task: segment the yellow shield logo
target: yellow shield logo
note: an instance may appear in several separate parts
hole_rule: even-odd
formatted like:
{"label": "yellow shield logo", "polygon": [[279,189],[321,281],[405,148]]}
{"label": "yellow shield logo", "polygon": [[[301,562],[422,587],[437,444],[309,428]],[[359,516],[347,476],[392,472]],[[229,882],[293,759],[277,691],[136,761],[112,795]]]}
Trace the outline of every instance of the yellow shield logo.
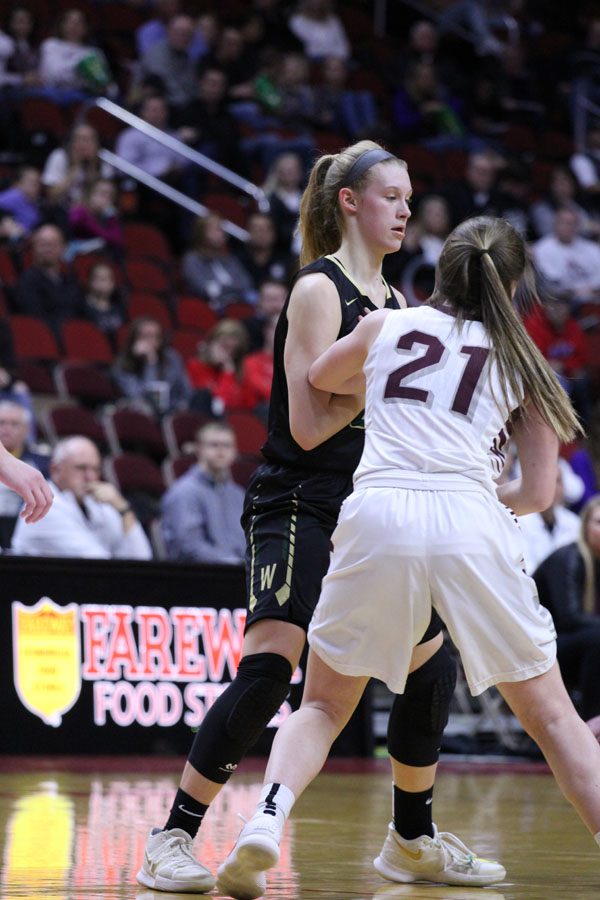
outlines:
{"label": "yellow shield logo", "polygon": [[63,714],[73,706],[79,696],[81,688],[80,642],[78,608],[74,603],[63,607],[44,596],[32,608],[15,601],[12,605],[13,640],[13,674],[15,687],[20,700],[26,708],[42,719],[45,724],[57,727],[61,724]]}

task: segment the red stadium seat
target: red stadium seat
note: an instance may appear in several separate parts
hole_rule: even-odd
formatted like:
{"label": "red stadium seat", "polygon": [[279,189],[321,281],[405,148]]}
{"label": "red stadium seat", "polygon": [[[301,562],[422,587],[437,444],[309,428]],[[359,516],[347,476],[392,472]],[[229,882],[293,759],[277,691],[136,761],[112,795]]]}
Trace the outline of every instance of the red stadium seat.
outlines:
{"label": "red stadium seat", "polygon": [[180,297],[177,302],[177,317],[179,326],[188,329],[194,329],[204,333],[212,328],[218,320],[218,316],[211,308],[206,301],[193,297]]}
{"label": "red stadium seat", "polygon": [[80,360],[109,365],[113,362],[114,355],[107,337],[94,323],[83,320],[72,320],[64,323],[61,333],[66,358],[74,360]]}
{"label": "red stadium seat", "polygon": [[127,408],[122,408],[105,413],[103,421],[112,453],[117,454],[125,452],[142,453],[160,462],[167,454],[167,449],[160,426],[151,416],[140,411]]}
{"label": "red stadium seat", "polygon": [[88,363],[66,362],[54,366],[54,381],[59,395],[66,400],[76,400],[87,406],[93,407],[112,402],[119,398],[119,393],[109,377],[93,365]]}
{"label": "red stadium seat", "polygon": [[89,254],[81,254],[75,257],[71,265],[71,269],[82,286],[85,287],[89,278],[90,273],[93,267],[101,263],[110,267],[114,275],[116,284],[122,283],[123,275],[112,259],[97,253],[91,253]]}
{"label": "red stadium seat", "polygon": [[23,360],[44,360],[54,362],[60,360],[60,355],[56,339],[48,326],[40,320],[32,316],[12,315],[9,320],[13,340],[15,355],[18,361]]}
{"label": "red stadium seat", "polygon": [[248,412],[232,412],[227,414],[226,420],[231,426],[235,432],[238,452],[241,455],[258,455],[262,446],[266,442],[267,432],[266,427],[262,421],[252,413]]}
{"label": "red stadium seat", "polygon": [[170,332],[172,325],[172,320],[170,312],[164,301],[154,294],[138,293],[132,293],[129,298],[127,303],[129,318],[132,320],[142,317],[150,317],[158,321],[165,332]]}
{"label": "red stadium seat", "polygon": [[156,498],[160,497],[165,489],[165,483],[159,467],[145,456],[133,453],[124,453],[108,457],[105,463],[106,471],[110,481],[125,495],[129,495],[140,492]]}
{"label": "red stadium seat", "polygon": [[105,450],[107,446],[107,441],[104,429],[92,412],[76,405],[64,405],[45,410],[41,416],[46,433],[50,441],[54,444],[61,438],[77,435],[83,435],[96,443],[101,450]]}
{"label": "red stadium seat", "polygon": [[174,457],[179,456],[187,445],[194,443],[197,431],[204,425],[211,421],[210,417],[201,413],[192,411],[179,411],[165,417],[162,424],[164,438],[170,454]]}
{"label": "red stadium seat", "polygon": [[24,382],[28,386],[30,391],[35,394],[41,394],[56,395],[56,390],[52,372],[48,365],[33,361],[23,360],[17,364],[15,371],[15,380],[19,380]]}
{"label": "red stadium seat", "polygon": [[194,357],[196,355],[199,343],[203,340],[203,334],[196,331],[178,330],[171,335],[171,347],[178,352],[184,360]]}
{"label": "red stadium seat", "polygon": [[209,211],[220,215],[225,219],[241,227],[245,227],[248,216],[248,211],[243,204],[238,198],[231,194],[223,192],[209,192],[203,196],[202,201]]}
{"label": "red stadium seat", "polygon": [[113,145],[119,133],[126,127],[124,123],[112,116],[102,109],[98,107],[92,107],[86,112],[85,117],[86,123],[94,127],[98,133],[102,144]]}
{"label": "red stadium seat", "polygon": [[160,230],[151,225],[139,223],[128,223],[123,225],[123,236],[127,255],[131,258],[148,258],[167,265],[173,264],[173,256],[168,243]]}
{"label": "red stadium seat", "polygon": [[42,132],[47,132],[51,134],[58,140],[62,140],[67,131],[67,124],[61,109],[51,101],[43,98],[23,98],[19,105],[21,124],[25,132],[29,133]]}
{"label": "red stadium seat", "polygon": [[227,318],[241,320],[248,318],[254,315],[255,310],[252,305],[241,301],[236,301],[228,304],[225,311],[225,315]]}
{"label": "red stadium seat", "polygon": [[161,266],[146,260],[141,260],[137,259],[128,261],[125,266],[126,276],[132,290],[138,292],[145,292],[157,294],[165,294],[170,292],[172,287],[170,280]]}

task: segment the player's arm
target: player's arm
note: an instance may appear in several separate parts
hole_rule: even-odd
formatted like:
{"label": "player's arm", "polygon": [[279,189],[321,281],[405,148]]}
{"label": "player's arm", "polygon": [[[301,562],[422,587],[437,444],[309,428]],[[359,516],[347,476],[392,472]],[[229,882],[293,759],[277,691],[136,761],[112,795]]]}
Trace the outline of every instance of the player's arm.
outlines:
{"label": "player's arm", "polygon": [[371,345],[379,333],[389,311],[383,309],[371,313],[361,320],[353,332],[337,341],[318,357],[311,366],[309,372],[309,381],[316,388],[334,393],[345,393],[349,385],[353,384],[358,376],[362,377],[363,366]]}
{"label": "player's arm", "polygon": [[524,412],[514,422],[512,438],[517,448],[521,471],[521,477],[497,486],[497,497],[518,516],[546,510],[553,503],[556,486],[556,474],[558,455],[558,439],[552,428],[545,422],[536,408],[529,404]]}
{"label": "player's arm", "polygon": [[26,522],[33,523],[44,517],[49,510],[53,500],[53,495],[43,475],[35,468],[12,456],[0,442],[0,482],[15,491],[24,501],[24,506],[20,514]]}
{"label": "player's arm", "polygon": [[308,274],[299,279],[293,289],[287,311],[288,329],[284,354],[284,362],[288,386],[290,427],[293,438],[305,450],[311,450],[342,429],[358,415],[364,407],[364,397],[361,393],[344,396],[332,396],[332,392],[315,389],[308,381],[308,372],[311,365],[320,354],[336,341],[341,325],[341,313],[339,297],[335,287],[329,278],[321,273]]}

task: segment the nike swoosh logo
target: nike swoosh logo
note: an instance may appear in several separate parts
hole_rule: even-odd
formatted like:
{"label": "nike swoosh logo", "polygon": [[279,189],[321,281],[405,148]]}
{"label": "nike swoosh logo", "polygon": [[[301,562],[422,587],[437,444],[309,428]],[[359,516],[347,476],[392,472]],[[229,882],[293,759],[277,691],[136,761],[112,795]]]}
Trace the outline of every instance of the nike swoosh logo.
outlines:
{"label": "nike swoosh logo", "polygon": [[430,805],[432,802],[432,798],[427,799],[425,805]]}
{"label": "nike swoosh logo", "polygon": [[188,810],[181,804],[178,807],[181,811],[188,815],[195,817],[202,818],[204,814],[196,814]]}
{"label": "nike swoosh logo", "polygon": [[423,855],[423,851],[421,850],[416,851],[412,851],[403,846],[401,848],[402,852],[406,854],[409,858],[415,861],[420,861]]}
{"label": "nike swoosh logo", "polygon": [[358,300],[359,298],[356,297],[349,301],[345,301],[345,304],[348,306],[352,304]]}

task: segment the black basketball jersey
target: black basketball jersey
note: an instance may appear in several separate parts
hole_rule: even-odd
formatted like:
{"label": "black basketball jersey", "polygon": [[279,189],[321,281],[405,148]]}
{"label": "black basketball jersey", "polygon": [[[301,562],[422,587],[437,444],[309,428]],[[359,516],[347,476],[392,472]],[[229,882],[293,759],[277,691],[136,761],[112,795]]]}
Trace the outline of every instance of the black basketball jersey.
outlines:
{"label": "black basketball jersey", "polygon": [[[353,473],[359,462],[364,442],[364,417],[362,413],[350,424],[315,448],[308,451],[301,448],[294,440],[290,432],[288,388],[284,364],[284,351],[288,328],[287,310],[289,302],[289,294],[276,327],[274,342],[274,371],[270,403],[267,441],[262,450],[265,457],[272,463],[294,467]],[[350,333],[356,326],[366,307],[373,310],[377,308],[353,280],[336,257],[331,255],[320,258],[300,270],[296,275],[293,283],[305,274],[322,273],[328,276],[336,287],[339,296],[342,319],[338,339]],[[394,294],[386,283],[386,308],[397,309],[399,304]]]}

